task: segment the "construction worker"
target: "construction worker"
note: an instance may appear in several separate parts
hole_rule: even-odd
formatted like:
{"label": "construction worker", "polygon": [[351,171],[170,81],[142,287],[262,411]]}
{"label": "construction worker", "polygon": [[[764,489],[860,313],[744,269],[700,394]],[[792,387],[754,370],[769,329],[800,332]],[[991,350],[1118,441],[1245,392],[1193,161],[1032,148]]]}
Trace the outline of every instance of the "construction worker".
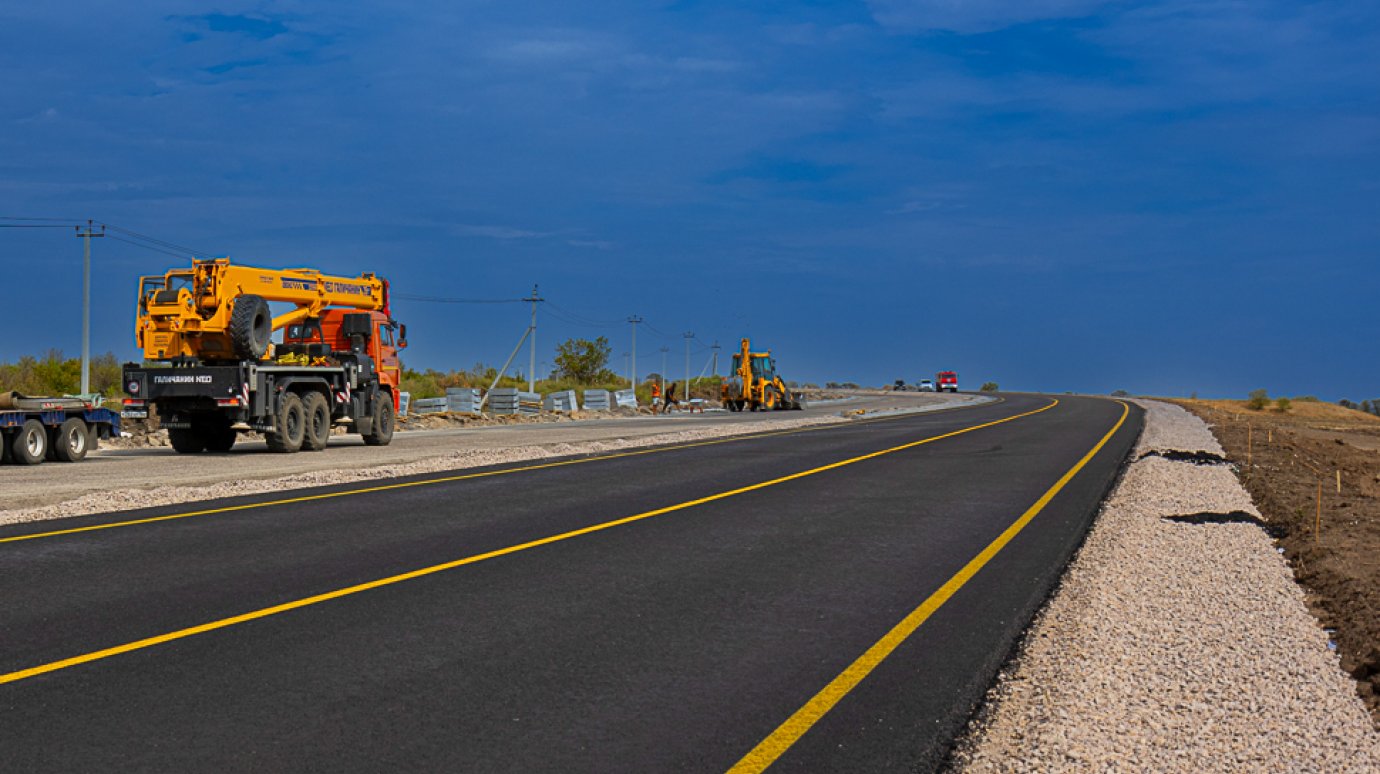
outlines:
{"label": "construction worker", "polygon": [[670,408],[674,405],[679,405],[676,398],[677,382],[672,382],[667,389],[661,414],[669,413]]}
{"label": "construction worker", "polygon": [[659,381],[653,381],[651,385],[651,405],[654,412],[657,410],[657,405],[660,401],[661,395],[661,390]]}

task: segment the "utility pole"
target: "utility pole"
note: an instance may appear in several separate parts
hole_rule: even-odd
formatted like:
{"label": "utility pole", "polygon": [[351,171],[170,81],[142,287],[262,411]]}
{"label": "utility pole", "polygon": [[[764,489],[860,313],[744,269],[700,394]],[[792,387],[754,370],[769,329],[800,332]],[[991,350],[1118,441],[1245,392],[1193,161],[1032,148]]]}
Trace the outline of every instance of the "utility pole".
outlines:
{"label": "utility pole", "polygon": [[90,274],[91,238],[103,237],[105,228],[103,224],[101,232],[94,232],[93,223],[89,218],[86,230],[82,231],[81,227],[75,227],[77,237],[84,239],[83,285],[82,300],[82,347],[80,392],[87,395],[90,391]]}
{"label": "utility pole", "polygon": [[665,395],[666,383],[667,361],[667,355],[669,351],[669,347],[663,346],[660,350],[662,357],[662,366],[660,374],[660,378],[662,394]]}
{"label": "utility pole", "polygon": [[537,303],[544,300],[538,296],[538,286],[534,283],[532,295],[528,298],[522,300],[531,302],[531,321],[529,329],[530,333],[529,378],[529,392],[535,392],[536,348],[537,314]]}
{"label": "utility pole", "polygon": [[690,342],[695,333],[686,331],[683,335],[685,339],[686,348],[685,361],[685,371],[686,375],[684,388],[682,392],[683,397],[688,401],[689,397],[690,381]]}
{"label": "utility pole", "polygon": [[645,320],[637,315],[632,315],[627,320],[632,326],[631,353],[630,384],[630,388],[636,390],[636,335],[637,325]]}
{"label": "utility pole", "polygon": [[720,346],[716,340],[711,346],[713,354],[712,376],[717,377],[718,376],[717,372],[717,368]]}

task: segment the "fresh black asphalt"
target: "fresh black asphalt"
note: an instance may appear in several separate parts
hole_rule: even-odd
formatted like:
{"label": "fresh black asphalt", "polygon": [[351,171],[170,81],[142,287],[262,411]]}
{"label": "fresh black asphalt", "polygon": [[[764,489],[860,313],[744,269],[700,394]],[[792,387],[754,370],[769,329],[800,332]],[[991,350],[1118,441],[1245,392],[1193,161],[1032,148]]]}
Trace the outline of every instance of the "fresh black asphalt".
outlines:
{"label": "fresh black asphalt", "polygon": [[[1115,425],[1124,407],[1107,400],[1061,396],[1059,406],[1023,418],[787,482],[287,612],[0,685],[0,768],[19,771],[709,771],[726,770],[944,583],[1032,505]],[[1051,398],[1010,395],[1001,403],[495,475],[0,544],[0,675],[357,584],[681,503],[1039,408]],[[1120,431],[1009,545],[777,761],[772,771],[903,771],[935,768],[1081,539],[1140,429],[1135,407]],[[191,510],[185,505],[0,528],[0,538]],[[301,496],[295,491],[205,504],[196,509]],[[378,484],[352,484],[313,493],[350,491]]]}

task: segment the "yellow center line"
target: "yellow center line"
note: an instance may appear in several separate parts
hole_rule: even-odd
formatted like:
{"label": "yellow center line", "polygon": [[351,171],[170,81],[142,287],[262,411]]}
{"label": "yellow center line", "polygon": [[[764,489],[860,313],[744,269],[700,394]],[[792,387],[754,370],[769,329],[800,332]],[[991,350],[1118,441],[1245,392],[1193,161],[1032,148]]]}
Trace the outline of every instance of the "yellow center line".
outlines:
{"label": "yellow center line", "polygon": [[851,423],[830,423],[800,428],[752,433],[663,447],[644,449],[495,470],[381,485],[341,491],[206,509],[35,533],[0,538],[0,544],[40,539],[254,509],[425,486],[575,465],[764,438],[911,418],[918,415],[939,413],[974,406],[956,406],[946,409],[861,420],[855,420]]}
{"label": "yellow center line", "polygon": [[375,589],[582,536],[792,481],[937,441],[1023,418],[1049,410],[1060,402],[1053,398],[1050,403],[1038,409],[911,442],[762,482],[605,522],[355,585],[269,607],[17,671],[0,675],[0,684],[10,683],[252,621]]}
{"label": "yellow center line", "polygon": [[1109,441],[1123,425],[1129,413],[1129,405],[1119,401],[1123,410],[1121,416],[1109,432],[1021,516],[944,584],[904,618],[733,766],[728,774],[744,774],[762,772],[775,762],[939,609],[1030,523],[1067,484]]}

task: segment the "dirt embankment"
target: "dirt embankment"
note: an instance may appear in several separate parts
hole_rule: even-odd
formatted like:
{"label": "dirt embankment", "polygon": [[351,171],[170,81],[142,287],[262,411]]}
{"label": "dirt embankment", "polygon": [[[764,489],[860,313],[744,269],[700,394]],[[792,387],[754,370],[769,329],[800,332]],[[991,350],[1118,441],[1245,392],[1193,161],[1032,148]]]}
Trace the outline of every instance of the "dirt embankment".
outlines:
{"label": "dirt embankment", "polygon": [[1380,724],[1380,418],[1329,404],[1296,402],[1287,413],[1275,410],[1251,411],[1238,401],[1178,401],[1211,425],[1257,506],[1268,519],[1298,581],[1309,591],[1309,604],[1324,627],[1333,630],[1343,669],[1356,679],[1358,692]]}

